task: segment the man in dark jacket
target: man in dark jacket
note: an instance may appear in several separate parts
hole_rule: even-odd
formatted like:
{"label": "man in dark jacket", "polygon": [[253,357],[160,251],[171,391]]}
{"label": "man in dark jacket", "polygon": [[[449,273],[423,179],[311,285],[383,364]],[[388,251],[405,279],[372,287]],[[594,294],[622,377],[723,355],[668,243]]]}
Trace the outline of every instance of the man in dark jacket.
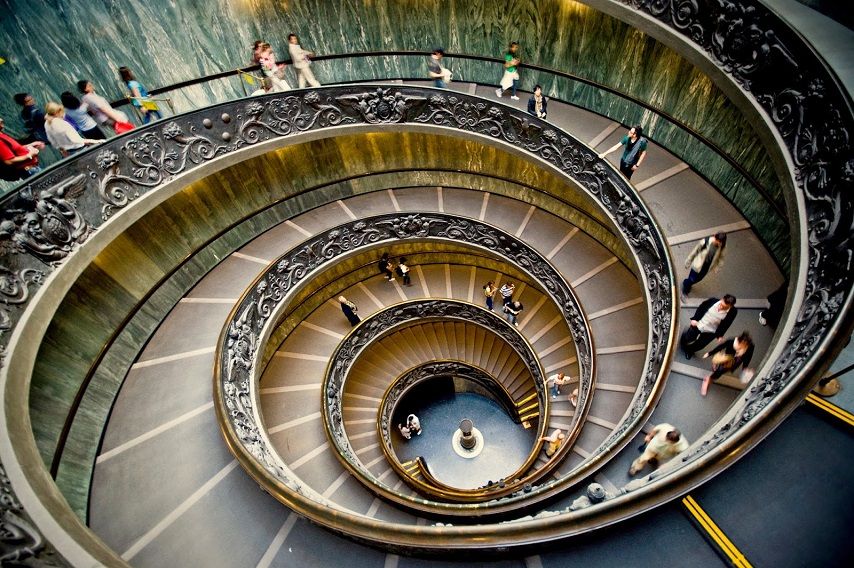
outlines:
{"label": "man in dark jacket", "polygon": [[722,299],[710,298],[701,303],[692,317],[689,326],[682,334],[680,340],[680,346],[686,359],[691,359],[695,352],[706,346],[715,338],[721,343],[728,329],[734,320],[738,310],[734,307],[737,299],[731,295],[725,295]]}

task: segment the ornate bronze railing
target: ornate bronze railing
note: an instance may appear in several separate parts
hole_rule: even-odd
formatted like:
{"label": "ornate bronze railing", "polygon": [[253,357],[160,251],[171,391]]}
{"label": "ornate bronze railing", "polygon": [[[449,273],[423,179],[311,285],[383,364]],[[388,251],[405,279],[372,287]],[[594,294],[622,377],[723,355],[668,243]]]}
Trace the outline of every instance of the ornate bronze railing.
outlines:
{"label": "ornate bronze railing", "polygon": [[[4,344],[12,336],[3,370],[6,397],[14,407],[24,405],[34,353],[22,347],[39,341],[49,319],[49,312],[82,268],[118,230],[179,189],[195,170],[208,172],[275,147],[276,140],[311,132],[314,136],[333,135],[345,127],[348,131],[417,128],[513,147],[533,161],[551,167],[579,185],[598,203],[630,244],[648,295],[653,327],[640,389],[645,400],[634,404],[626,417],[625,440],[646,419],[659,390],[671,339],[674,304],[673,277],[667,261],[667,249],[647,210],[624,180],[584,144],[525,113],[475,97],[419,88],[360,85],[329,88],[253,99],[215,106],[143,128],[79,154],[76,158],[23,185],[14,198],[16,207],[7,206],[2,236],[8,244],[3,259],[10,285],[6,309]],[[330,527],[340,529],[338,518],[312,499],[287,498],[289,504]],[[51,496],[51,481],[46,471],[27,478],[34,492],[57,512],[67,505]],[[11,445],[30,465],[40,460],[31,439],[17,437]],[[30,432],[26,415],[6,415],[7,432]],[[255,348],[237,338],[233,348],[243,357]],[[242,457],[241,462],[254,474],[265,476],[264,469]],[[305,266],[283,266],[284,274],[292,276],[309,269]],[[616,452],[623,442],[612,438],[607,451]],[[352,524],[359,532],[372,524],[368,521]],[[289,482],[276,484],[297,489],[299,484]],[[267,303],[265,290],[253,290]],[[140,199],[155,192],[155,199]],[[263,463],[267,457],[264,449],[260,454]],[[43,301],[30,303],[35,295]],[[222,416],[233,409],[222,408]]]}
{"label": "ornate bronze railing", "polygon": [[[523,335],[501,317],[485,308],[456,300],[432,299],[408,301],[393,305],[373,314],[353,329],[339,344],[331,356],[321,390],[323,394],[321,409],[328,438],[340,461],[358,479],[378,495],[407,507],[421,511],[455,514],[454,508],[446,505],[450,502],[473,503],[496,499],[515,490],[509,486],[499,493],[499,487],[477,490],[465,490],[438,483],[434,486],[407,477],[394,458],[387,415],[383,410],[385,399],[378,412],[378,432],[387,459],[396,472],[420,491],[443,502],[432,503],[420,498],[411,498],[378,480],[359,459],[349,442],[343,415],[343,400],[348,372],[373,343],[406,327],[433,319],[445,321],[455,321],[478,326],[495,334],[517,354],[530,373],[544,419],[538,424],[536,438],[542,437],[549,412],[549,400],[545,385],[544,372],[532,347]],[[517,469],[506,476],[510,480],[523,479],[539,454],[538,443]],[[412,386],[413,382],[424,379],[417,371],[403,375],[410,378],[406,383],[395,381],[387,392],[390,396],[398,395]],[[470,511],[460,510],[458,514],[469,517]],[[399,398],[396,397],[387,404],[394,405]]]}

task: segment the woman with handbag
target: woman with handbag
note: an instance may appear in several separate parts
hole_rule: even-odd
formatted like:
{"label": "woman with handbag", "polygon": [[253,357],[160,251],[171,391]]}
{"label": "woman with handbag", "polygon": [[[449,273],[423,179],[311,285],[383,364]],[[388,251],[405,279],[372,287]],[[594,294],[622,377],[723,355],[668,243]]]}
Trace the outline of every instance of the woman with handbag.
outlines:
{"label": "woman with handbag", "polygon": [[78,89],[82,95],[82,102],[87,105],[88,111],[97,123],[102,127],[111,127],[117,135],[133,129],[134,125],[130,123],[127,116],[124,112],[114,109],[106,98],[96,93],[94,86],[89,80],[80,80],[77,84]]}
{"label": "woman with handbag", "polygon": [[706,396],[710,382],[719,378],[726,373],[733,372],[743,365],[741,380],[746,383],[754,376],[754,369],[748,368],[754,352],[754,342],[747,331],[730,340],[725,341],[703,355],[703,359],[712,357],[712,373],[704,378],[701,389],[701,395]]}

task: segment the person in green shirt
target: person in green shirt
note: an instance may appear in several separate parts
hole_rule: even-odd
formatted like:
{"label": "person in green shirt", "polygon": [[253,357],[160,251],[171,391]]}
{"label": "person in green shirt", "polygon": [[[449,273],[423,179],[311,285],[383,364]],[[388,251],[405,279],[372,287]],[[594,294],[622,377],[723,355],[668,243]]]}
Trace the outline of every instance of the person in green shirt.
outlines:
{"label": "person in green shirt", "polygon": [[519,75],[517,70],[520,60],[518,57],[519,43],[514,41],[510,43],[508,50],[504,56],[504,73],[500,82],[500,86],[496,91],[496,95],[500,98],[505,90],[511,89],[511,100],[520,100],[516,95],[516,92],[519,80]]}
{"label": "person in green shirt", "polygon": [[632,175],[641,165],[645,158],[648,141],[642,136],[643,130],[641,126],[634,126],[628,131],[627,135],[622,138],[620,142],[599,155],[599,158],[603,158],[607,155],[617,150],[621,146],[625,146],[620,162],[620,171],[630,180]]}

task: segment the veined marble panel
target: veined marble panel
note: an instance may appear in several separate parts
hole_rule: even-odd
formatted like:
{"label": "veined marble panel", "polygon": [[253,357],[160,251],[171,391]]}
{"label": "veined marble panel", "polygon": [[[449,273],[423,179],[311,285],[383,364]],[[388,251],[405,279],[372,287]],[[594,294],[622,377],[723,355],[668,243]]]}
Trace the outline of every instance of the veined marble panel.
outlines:
{"label": "veined marble panel", "polygon": [[[65,90],[74,90],[77,79],[91,78],[103,95],[118,99],[124,92],[115,70],[127,64],[149,89],[248,64],[251,44],[258,37],[272,42],[279,58],[287,57],[287,33],[299,33],[303,47],[325,54],[388,50],[425,50],[442,45],[447,51],[494,57],[500,56],[510,40],[520,41],[522,61],[576,74],[650,102],[704,133],[738,159],[772,192],[780,191],[759,140],[718,88],[677,53],[628,25],[573,0],[521,0],[504,4],[488,0],[352,0],[337,2],[325,0],[291,0],[284,2],[261,0],[121,0],[68,0],[59,4],[10,0],[0,24],[0,45],[7,47],[0,70],[0,116],[6,117],[9,131],[21,133],[19,109],[10,99],[15,92],[31,91],[41,105]],[[643,112],[630,103],[587,86],[522,69],[522,87],[528,89],[540,81],[547,93],[627,123],[644,120]],[[342,82],[376,78],[426,76],[424,57],[383,57],[316,62],[315,73],[322,82]],[[240,78],[231,77],[169,93],[178,112],[244,95]],[[461,80],[497,83],[502,71],[498,64],[448,59],[446,63]],[[649,121],[649,132],[664,144],[670,139],[659,124]]]}

